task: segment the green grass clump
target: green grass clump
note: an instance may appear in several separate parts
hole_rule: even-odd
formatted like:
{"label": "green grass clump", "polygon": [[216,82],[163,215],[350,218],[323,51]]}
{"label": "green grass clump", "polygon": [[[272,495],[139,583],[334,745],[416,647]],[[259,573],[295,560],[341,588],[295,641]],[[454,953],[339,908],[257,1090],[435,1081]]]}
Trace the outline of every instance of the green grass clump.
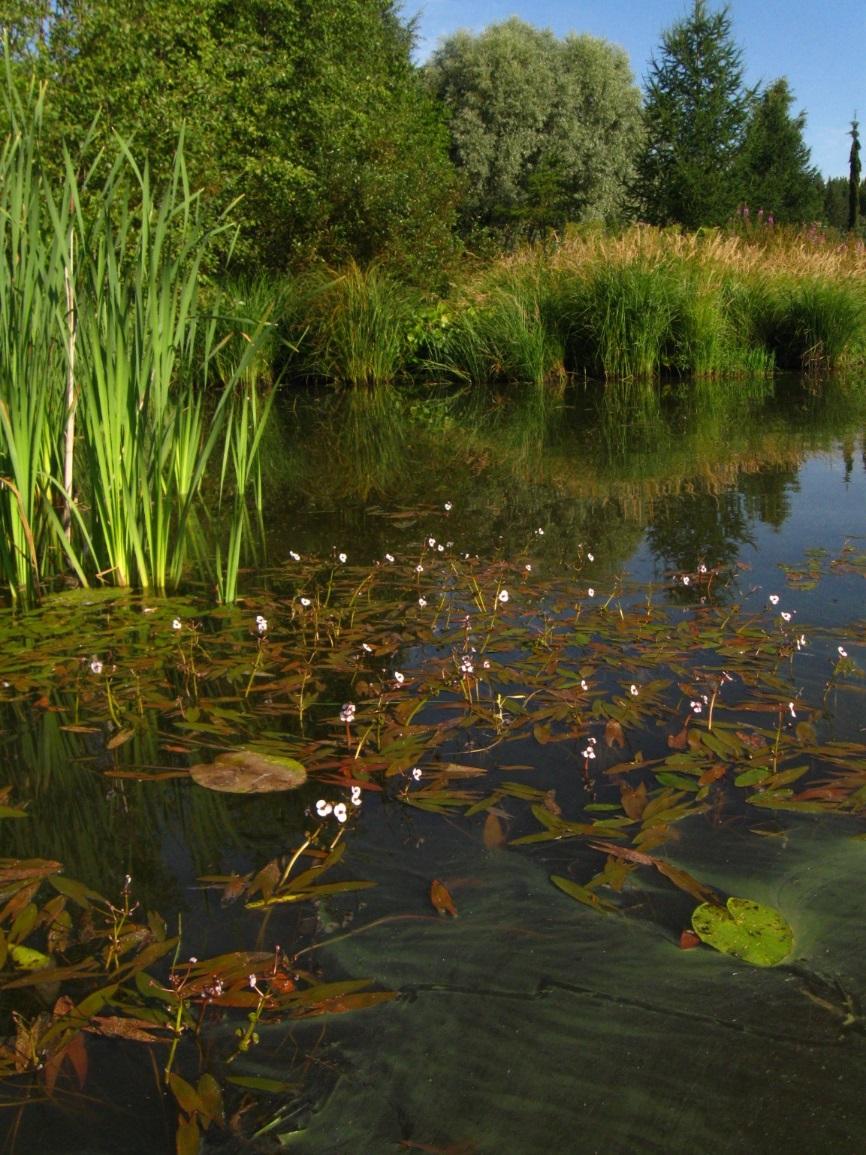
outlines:
{"label": "green grass clump", "polygon": [[351,262],[341,270],[323,270],[312,273],[298,283],[299,298],[291,340],[299,352],[291,361],[293,371],[309,379],[324,381],[332,385],[371,388],[395,382],[405,371],[410,351],[408,337],[417,312],[417,294],[380,265],[373,264],[365,268]]}

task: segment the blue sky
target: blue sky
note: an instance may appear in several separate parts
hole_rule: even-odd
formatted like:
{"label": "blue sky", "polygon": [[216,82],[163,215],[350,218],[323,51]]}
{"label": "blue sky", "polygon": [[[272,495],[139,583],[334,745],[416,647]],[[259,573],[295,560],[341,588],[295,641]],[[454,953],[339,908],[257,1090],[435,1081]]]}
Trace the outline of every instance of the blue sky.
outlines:
{"label": "blue sky", "polygon": [[[806,137],[814,163],[825,176],[847,176],[850,120],[856,109],[862,126],[866,126],[866,4],[861,0],[785,0],[730,0],[733,38],[742,51],[746,82],[750,85],[786,76],[795,95],[795,109],[807,112]],[[688,0],[469,0],[403,0],[403,17],[418,15],[419,58],[423,60],[432,51],[439,39],[461,28],[476,31],[514,15],[539,27],[549,27],[559,36],[571,31],[599,36],[626,49],[638,84],[643,82],[651,55],[659,49],[661,32],[692,9]]]}

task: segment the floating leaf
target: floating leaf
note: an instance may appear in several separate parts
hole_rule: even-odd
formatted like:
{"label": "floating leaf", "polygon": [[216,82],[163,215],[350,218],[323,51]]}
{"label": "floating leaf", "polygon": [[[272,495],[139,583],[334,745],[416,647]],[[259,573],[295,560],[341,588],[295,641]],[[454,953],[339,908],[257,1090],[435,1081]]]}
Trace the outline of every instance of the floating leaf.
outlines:
{"label": "floating leaf", "polygon": [[504,828],[502,823],[495,813],[489,812],[485,820],[483,831],[483,838],[484,846],[488,849],[495,849],[500,848],[506,843],[506,837]]}
{"label": "floating leaf", "polygon": [[218,755],[213,763],[197,764],[190,768],[190,775],[198,785],[214,791],[243,794],[272,792],[296,789],[306,782],[307,774],[303,765],[294,759],[250,750],[240,750]]}
{"label": "floating leaf", "polygon": [[446,887],[439,880],[433,880],[430,887],[429,895],[431,903],[436,911],[441,915],[449,914],[453,917],[457,917],[458,913],[456,907],[450,894]]}
{"label": "floating leaf", "polygon": [[604,913],[617,912],[617,907],[601,898],[590,889],[562,876],[551,875],[551,881],[566,894],[580,902]]}
{"label": "floating leaf", "polygon": [[692,927],[700,939],[717,950],[757,966],[776,966],[789,955],[793,947],[793,931],[778,910],[747,899],[730,897],[725,908],[705,903],[692,912]]}

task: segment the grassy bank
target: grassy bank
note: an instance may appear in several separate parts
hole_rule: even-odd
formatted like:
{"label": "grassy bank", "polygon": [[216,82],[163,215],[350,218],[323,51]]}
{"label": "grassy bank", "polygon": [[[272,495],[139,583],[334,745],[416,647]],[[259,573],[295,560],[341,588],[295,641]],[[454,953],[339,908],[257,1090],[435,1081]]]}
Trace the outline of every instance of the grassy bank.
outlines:
{"label": "grassy bank", "polygon": [[290,376],[344,385],[440,380],[505,395],[526,390],[560,394],[568,380],[579,378],[621,396],[623,383],[654,383],[693,379],[705,384],[771,375],[775,370],[820,373],[866,362],[866,254],[861,243],[833,243],[820,234],[779,231],[755,238],[711,232],[691,235],[636,226],[614,237],[599,231],[569,236],[559,244],[526,248],[492,262],[463,264],[446,296],[424,301],[381,268],[326,271],[297,283],[292,311],[284,317],[286,336],[298,349],[289,366]]}

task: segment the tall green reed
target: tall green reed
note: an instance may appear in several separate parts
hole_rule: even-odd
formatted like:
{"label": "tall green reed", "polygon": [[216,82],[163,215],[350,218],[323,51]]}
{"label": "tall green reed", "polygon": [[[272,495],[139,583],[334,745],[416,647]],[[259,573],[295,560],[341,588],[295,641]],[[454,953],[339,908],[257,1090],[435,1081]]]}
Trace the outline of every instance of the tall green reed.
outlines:
{"label": "tall green reed", "polygon": [[[82,584],[94,578],[161,590],[180,581],[194,534],[209,462],[225,438],[238,440],[223,453],[236,462],[236,485],[250,482],[251,445],[256,446],[271,405],[251,403],[248,367],[255,359],[265,326],[260,320],[245,335],[245,346],[214,393],[205,392],[222,338],[215,317],[206,315],[199,300],[199,273],[206,247],[227,222],[206,233],[198,221],[198,196],[190,190],[180,142],[171,179],[161,194],[152,188],[147,166],[139,167],[125,143],[119,141],[98,182],[93,168],[82,182],[69,152],[64,153],[61,180],[50,180],[38,154],[42,95],[21,100],[7,74],[5,109],[9,128],[0,158],[0,491],[0,576],[14,598],[29,598],[68,565]],[[236,565],[225,586],[236,590]]]}

